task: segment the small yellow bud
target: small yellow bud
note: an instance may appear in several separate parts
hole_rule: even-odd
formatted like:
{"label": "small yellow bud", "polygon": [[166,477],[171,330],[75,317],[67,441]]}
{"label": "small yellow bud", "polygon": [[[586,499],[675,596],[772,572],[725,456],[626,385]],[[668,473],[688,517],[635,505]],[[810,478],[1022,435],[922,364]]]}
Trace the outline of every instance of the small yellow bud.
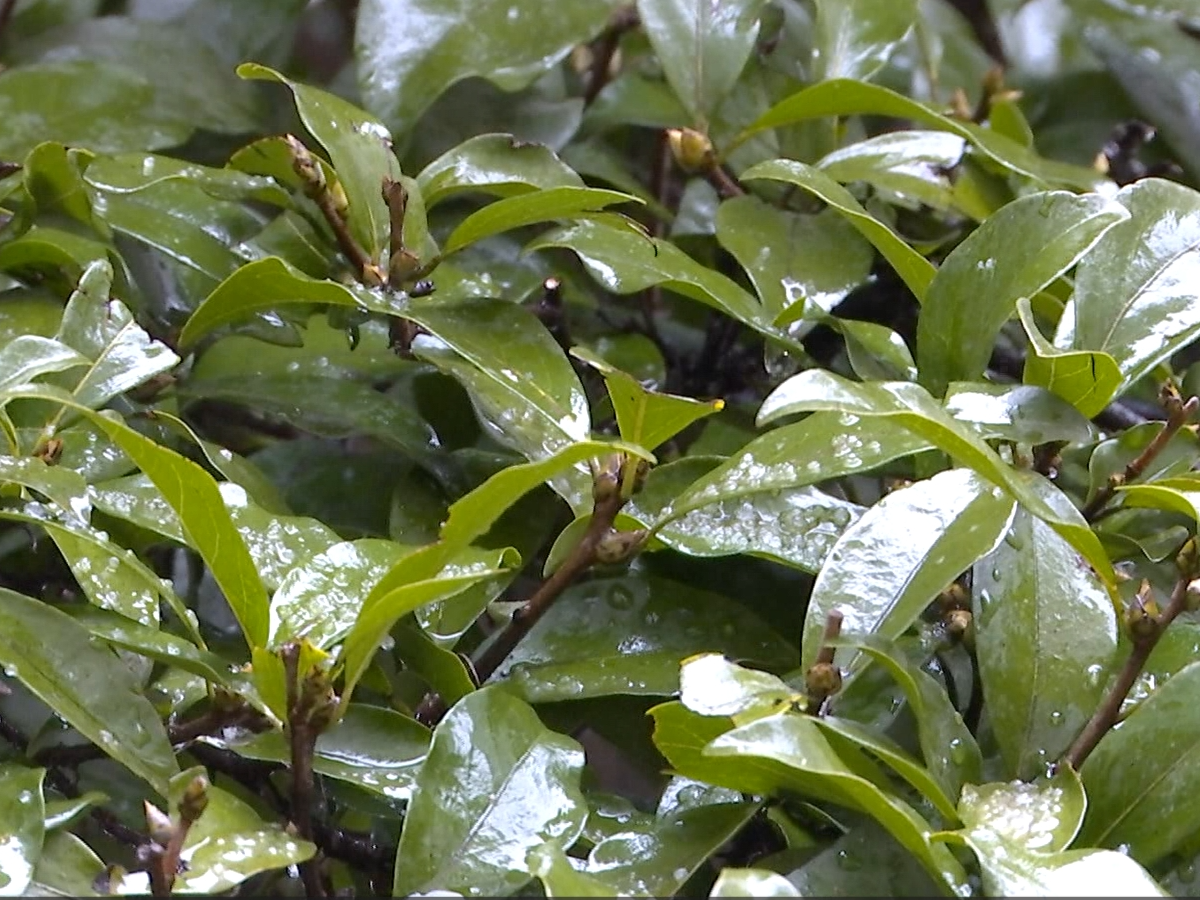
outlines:
{"label": "small yellow bud", "polygon": [[819,662],[814,664],[806,671],[805,678],[807,692],[810,698],[818,698],[817,706],[826,698],[840,690],[842,683],[841,669],[832,663]]}
{"label": "small yellow bud", "polygon": [[666,135],[673,156],[680,167],[687,172],[698,172],[711,168],[714,160],[714,151],[712,143],[706,135],[692,129],[669,129]]}

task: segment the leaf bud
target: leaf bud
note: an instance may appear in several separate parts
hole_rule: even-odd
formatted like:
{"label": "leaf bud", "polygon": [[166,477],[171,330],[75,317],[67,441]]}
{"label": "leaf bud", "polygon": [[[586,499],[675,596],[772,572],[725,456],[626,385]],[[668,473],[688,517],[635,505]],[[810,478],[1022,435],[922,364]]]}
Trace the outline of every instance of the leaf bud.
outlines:
{"label": "leaf bud", "polygon": [[620,491],[621,472],[624,458],[622,453],[608,455],[603,458],[593,472],[593,500],[597,503],[609,501],[616,497]]}
{"label": "leaf bud", "polygon": [[1198,548],[1196,536],[1191,536],[1183,545],[1177,553],[1175,560],[1178,570],[1187,577],[1200,576],[1200,548]]}
{"label": "leaf bud", "polygon": [[205,810],[209,801],[208,790],[210,785],[208,779],[203,775],[197,775],[188,785],[179,803],[179,811],[182,820],[190,824],[198,820]]}
{"label": "leaf bud", "polygon": [[715,155],[712,143],[706,135],[693,129],[685,128],[681,129],[667,129],[668,144],[678,165],[686,172],[697,172],[706,170],[712,167]]}
{"label": "leaf bud", "polygon": [[174,827],[169,816],[155,805],[148,801],[144,801],[144,813],[149,835],[154,842],[164,847],[169,844],[174,831]]}
{"label": "leaf bud", "polygon": [[1159,627],[1159,619],[1160,611],[1157,603],[1153,596],[1152,589],[1148,580],[1144,580],[1137,594],[1128,606],[1125,615],[1125,624],[1130,635],[1135,642],[1144,640],[1153,636]]}
{"label": "leaf bud", "polygon": [[632,556],[637,550],[645,539],[647,533],[643,528],[632,531],[617,531],[611,528],[596,545],[595,554],[597,561],[604,564],[612,564],[621,562]]}
{"label": "leaf bud", "polygon": [[839,667],[832,663],[818,662],[811,666],[805,673],[806,691],[811,699],[817,699],[817,706],[827,697],[837,692],[842,687],[842,675]]}
{"label": "leaf bud", "polygon": [[388,280],[391,287],[398,289],[411,280],[412,276],[420,269],[420,261],[417,255],[410,250],[402,248],[392,253],[388,262]]}
{"label": "leaf bud", "polygon": [[323,170],[315,158],[304,144],[294,136],[289,134],[284,136],[284,140],[288,147],[292,160],[293,169],[302,181],[305,193],[311,197],[322,193],[326,188],[326,182]]}
{"label": "leaf bud", "polygon": [[962,608],[956,608],[948,611],[943,620],[945,630],[947,635],[969,648],[973,647],[975,638],[973,615],[970,610]]}

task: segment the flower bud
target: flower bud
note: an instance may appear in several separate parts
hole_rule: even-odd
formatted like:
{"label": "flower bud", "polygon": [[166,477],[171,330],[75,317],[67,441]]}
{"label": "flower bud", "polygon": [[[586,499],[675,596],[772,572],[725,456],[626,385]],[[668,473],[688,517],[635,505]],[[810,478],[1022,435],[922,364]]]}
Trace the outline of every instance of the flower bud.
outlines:
{"label": "flower bud", "polygon": [[667,129],[667,139],[673,156],[680,167],[687,172],[696,172],[706,170],[712,166],[714,158],[714,151],[712,143],[706,135],[692,129]]}
{"label": "flower bud", "polygon": [[817,698],[821,700],[837,692],[842,687],[842,677],[840,668],[832,663],[818,662],[813,665],[806,671],[805,678],[807,692],[810,698]]}

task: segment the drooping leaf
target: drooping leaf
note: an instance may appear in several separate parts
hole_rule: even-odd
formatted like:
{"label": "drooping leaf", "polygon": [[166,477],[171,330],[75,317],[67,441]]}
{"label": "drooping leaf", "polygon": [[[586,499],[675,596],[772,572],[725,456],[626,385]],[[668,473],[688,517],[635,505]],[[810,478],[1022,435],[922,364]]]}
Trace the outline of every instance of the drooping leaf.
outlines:
{"label": "drooping leaf", "polygon": [[1046,340],[1035,322],[1030,301],[1026,298],[1018,298],[1016,308],[1022,325],[1029,340],[1030,348],[1025,360],[1023,379],[1025,383],[1044,387],[1071,403],[1085,416],[1094,416],[1104,408],[1116,393],[1122,382],[1121,370],[1114,358],[1107,353],[1102,352],[1059,350]]}
{"label": "drooping leaf", "polygon": [[1071,547],[1045,523],[1021,511],[997,549],[974,568],[976,642],[979,670],[987,706],[1009,774],[1028,779],[1040,773],[1069,746],[1103,698],[1110,669],[1115,663],[1118,637],[1116,615],[1102,583]]}
{"label": "drooping leaf", "polygon": [[500,197],[514,196],[531,191],[562,187],[583,187],[583,180],[549,148],[541,144],[521,142],[510,134],[481,134],[464,141],[428,164],[416,178],[421,195],[427,207],[432,208],[437,202],[456,193],[467,191],[483,192]]}
{"label": "drooping leaf", "polygon": [[921,383],[940,396],[951,381],[979,379],[988,363],[998,330],[1013,315],[1017,298],[1032,297],[1086,254],[1108,230],[1129,216],[1122,206],[1097,194],[1078,195],[1063,191],[1033,194],[1018,199],[988,218],[947,256],[930,285],[918,323],[917,346]]}
{"label": "drooping leaf", "polygon": [[[395,866],[394,892],[399,895],[435,889],[468,892],[509,894],[523,885],[531,877],[526,865],[526,853],[552,839],[571,845],[583,828],[587,808],[578,784],[584,761],[582,749],[572,740],[545,729],[533,709],[500,689],[486,688],[469,695],[452,708],[436,729],[405,819]],[[470,791],[464,791],[463,773],[471,772]]]}
{"label": "drooping leaf", "polygon": [[179,769],[159,715],[144,695],[133,673],[109,648],[95,645],[89,632],[67,615],[49,605],[6,589],[0,589],[0,661],[6,673],[22,683],[75,729],[165,797],[168,780]]}
{"label": "drooping leaf", "polygon": [[26,895],[42,853],[45,836],[45,801],[42,785],[46,769],[29,767],[7,761],[0,765],[0,822],[3,822],[4,838],[0,845],[3,863],[0,867],[0,896],[18,897]]}
{"label": "drooping leaf", "polygon": [[885,64],[894,50],[907,38],[917,15],[916,0],[848,0],[821,0],[817,5],[816,65],[821,79],[869,79]]}
{"label": "drooping leaf", "polygon": [[759,15],[764,5],[763,0],[744,0],[715,4],[700,0],[639,0],[637,7],[648,38],[662,66],[665,77],[697,126],[704,127],[739,77],[753,50],[759,29]]}
{"label": "drooping leaf", "polygon": [[944,410],[956,419],[973,424],[986,439],[996,438],[1033,445],[1056,441],[1085,444],[1093,439],[1094,428],[1078,409],[1046,390],[1029,385],[1003,385],[979,382],[952,382],[947,386]]}

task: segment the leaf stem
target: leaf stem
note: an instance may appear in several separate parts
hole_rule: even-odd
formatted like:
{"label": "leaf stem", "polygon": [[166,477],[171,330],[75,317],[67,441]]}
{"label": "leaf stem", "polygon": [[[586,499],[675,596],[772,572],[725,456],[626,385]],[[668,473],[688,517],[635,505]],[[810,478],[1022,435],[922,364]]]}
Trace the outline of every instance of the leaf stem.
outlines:
{"label": "leaf stem", "polygon": [[627,32],[639,26],[641,20],[635,5],[631,4],[617,9],[612,15],[608,24],[600,36],[594,49],[583,97],[585,107],[590,105],[609,81],[612,61],[617,50],[622,36]]}
{"label": "leaf stem", "polygon": [[[300,837],[311,842],[314,834],[312,812],[315,800],[313,759],[316,741],[320,730],[314,714],[316,710],[316,680],[299,671],[301,644],[291,641],[279,651],[284,664],[287,688],[287,729],[290,745],[291,777],[291,818]],[[319,872],[319,856],[299,865],[306,896],[310,898],[322,898],[327,895]]]}

